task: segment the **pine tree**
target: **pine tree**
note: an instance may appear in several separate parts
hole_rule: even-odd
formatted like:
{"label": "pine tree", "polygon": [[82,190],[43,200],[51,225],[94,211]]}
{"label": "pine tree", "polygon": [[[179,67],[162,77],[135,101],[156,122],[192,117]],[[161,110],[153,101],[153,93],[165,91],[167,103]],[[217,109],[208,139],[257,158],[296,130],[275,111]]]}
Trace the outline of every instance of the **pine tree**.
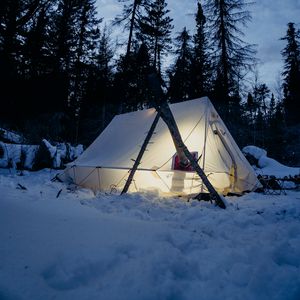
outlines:
{"label": "pine tree", "polygon": [[26,73],[35,78],[46,72],[47,67],[46,65],[46,61],[50,54],[47,46],[48,38],[48,33],[47,26],[49,23],[49,5],[40,10],[40,11],[34,19],[27,33],[24,45],[22,50],[23,58],[24,62],[23,63],[26,67],[27,70]]}
{"label": "pine tree", "polygon": [[[26,24],[46,5],[45,1],[27,0],[2,0],[0,6],[0,61],[2,68],[1,68],[6,74],[5,76],[13,75],[14,68],[14,64],[15,60],[18,60],[22,43],[22,37]],[[4,67],[7,67],[4,71]]]}
{"label": "pine tree", "polygon": [[[109,111],[116,111],[116,109],[112,107],[111,99],[113,80],[113,68],[112,66],[113,52],[110,41],[108,28],[105,26],[103,30],[101,35],[97,57],[96,66],[97,73],[96,78],[96,90],[95,94],[98,99],[93,99],[98,102],[98,105],[101,109],[101,128],[104,129],[107,123],[110,118],[108,112]],[[89,98],[93,98],[92,94]]]}
{"label": "pine tree", "polygon": [[148,51],[146,44],[141,44],[141,46],[137,47],[133,53],[133,51],[128,55],[121,56],[118,63],[118,67],[117,72],[115,76],[115,80],[114,84],[115,88],[115,98],[118,99],[119,113],[129,111],[133,111],[141,109],[149,104],[149,94],[147,84],[147,76],[149,72],[150,68],[150,63]]}
{"label": "pine tree", "polygon": [[56,59],[56,63],[55,67],[57,72],[68,73],[72,65],[72,60],[73,62],[76,54],[75,49],[77,42],[78,22],[78,13],[80,10],[80,0],[58,0],[58,7],[52,19],[53,19],[51,40],[52,42],[52,50],[53,54]]}
{"label": "pine tree", "polygon": [[110,39],[110,30],[105,25],[101,32],[97,53],[91,66],[88,71],[87,83],[85,89],[85,101],[82,103],[81,112],[80,141],[88,144],[95,139],[96,136],[105,128],[107,124],[112,118],[117,111],[113,97],[113,64],[112,60],[113,56],[113,50]]}
{"label": "pine tree", "polygon": [[88,76],[89,65],[92,63],[92,59],[96,54],[97,43],[99,39],[99,30],[98,26],[101,21],[96,16],[95,0],[81,0],[79,5],[78,14],[78,29],[75,50],[75,59],[72,66],[68,96],[68,105],[71,115],[72,120],[74,117],[75,129],[75,141],[78,140],[79,121],[81,106],[84,100]]}
{"label": "pine tree", "polygon": [[270,123],[271,118],[272,119],[276,112],[276,101],[273,93],[272,92],[269,106],[268,115],[268,119]]}
{"label": "pine tree", "polygon": [[[129,55],[131,51],[133,43],[134,35],[135,31],[138,30],[141,17],[142,17],[142,11],[149,5],[150,1],[148,0],[118,0],[118,2],[124,3],[122,14],[116,17],[114,23],[115,25],[119,25],[125,23],[125,28],[129,30],[129,34],[127,42],[127,46],[126,55]],[[132,3],[128,4],[125,3],[129,1]]]}
{"label": "pine tree", "polygon": [[193,52],[192,73],[192,79],[193,97],[197,97],[208,96],[210,89],[210,85],[211,69],[209,61],[208,48],[209,48],[206,30],[206,18],[204,15],[202,7],[200,2],[197,3],[196,26],[196,32],[193,38],[194,42]]}
{"label": "pine tree", "polygon": [[177,56],[175,64],[170,73],[170,84],[168,92],[168,96],[171,102],[175,102],[179,101],[183,99],[190,99],[192,94],[193,94],[192,87],[191,68],[192,70],[192,49],[190,43],[191,37],[185,27],[184,27],[183,31],[176,37],[177,48],[175,52]]}
{"label": "pine tree", "polygon": [[269,110],[268,126],[267,147],[268,152],[276,159],[281,160],[285,159],[284,155],[286,147],[287,134],[285,134],[286,128],[284,120],[284,114],[283,103],[280,101],[276,101],[274,96],[272,93]]}
{"label": "pine tree", "polygon": [[266,84],[262,83],[255,86],[253,91],[255,103],[256,103],[256,106],[261,112],[265,119],[266,118],[267,118],[268,113],[267,112],[268,108],[267,103],[268,98],[269,100],[269,95],[270,91]]}
{"label": "pine tree", "polygon": [[300,122],[299,117],[298,109],[300,102],[300,51],[299,39],[300,37],[300,32],[295,29],[294,23],[288,23],[288,28],[286,36],[281,39],[287,42],[287,46],[283,49],[281,53],[284,59],[284,70],[282,74],[284,78],[283,88],[284,96],[284,104],[286,116],[287,123],[292,124],[296,124]]}
{"label": "pine tree", "polygon": [[154,0],[149,6],[145,7],[146,11],[145,15],[141,18],[139,26],[140,26],[141,37],[146,44],[149,50],[151,57],[153,66],[161,76],[161,72],[162,56],[168,52],[172,48],[170,47],[171,41],[171,32],[173,28],[172,21],[173,21],[168,15],[169,11],[167,8],[167,4],[165,0]]}
{"label": "pine tree", "polygon": [[223,102],[229,110],[228,104],[233,101],[238,102],[239,86],[245,72],[252,66],[254,52],[253,47],[242,40],[243,33],[239,26],[246,24],[251,18],[249,11],[245,10],[248,3],[244,0],[206,0],[205,6],[209,23],[209,34],[213,51],[212,59],[214,74],[214,88],[215,98]]}
{"label": "pine tree", "polygon": [[26,41],[28,31],[32,25],[32,21],[44,6],[46,1],[42,0],[38,1],[34,0],[2,0],[0,6],[0,81],[2,89],[1,91],[2,97],[0,97],[1,105],[0,115],[6,119],[10,120],[16,125],[20,125],[26,115],[24,110],[26,94],[24,90],[28,87],[25,82],[28,76],[26,72],[26,63],[23,58],[24,56],[24,41]]}

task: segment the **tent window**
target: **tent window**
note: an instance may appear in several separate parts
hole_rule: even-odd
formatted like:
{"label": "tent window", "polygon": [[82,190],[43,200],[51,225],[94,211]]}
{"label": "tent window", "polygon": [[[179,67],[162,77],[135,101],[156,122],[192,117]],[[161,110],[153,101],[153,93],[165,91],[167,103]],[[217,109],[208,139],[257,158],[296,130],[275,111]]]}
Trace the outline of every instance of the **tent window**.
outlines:
{"label": "tent window", "polygon": [[[183,166],[180,164],[180,160],[178,155],[176,153],[173,157],[172,166],[172,170],[176,170],[188,172],[194,172],[194,171],[191,165],[189,164],[185,166]],[[196,160],[198,160],[198,152],[191,152],[191,153]]]}

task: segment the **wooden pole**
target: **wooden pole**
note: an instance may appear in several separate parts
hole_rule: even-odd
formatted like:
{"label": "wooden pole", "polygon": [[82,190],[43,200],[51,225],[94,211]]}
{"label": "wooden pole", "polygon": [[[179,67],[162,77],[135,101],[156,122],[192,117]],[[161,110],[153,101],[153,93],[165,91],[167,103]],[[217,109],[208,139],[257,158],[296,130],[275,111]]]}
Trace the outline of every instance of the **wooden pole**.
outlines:
{"label": "wooden pole", "polygon": [[206,175],[194,157],[190,152],[184,143],[182,139],[175,120],[173,115],[167,103],[168,102],[163,102],[160,107],[161,113],[161,117],[168,127],[171,134],[173,138],[173,140],[176,144],[176,148],[179,152],[184,154],[187,159],[194,170],[199,176],[207,188],[212,198],[218,206],[224,209],[226,208],[225,204],[220,196],[214,188],[208,179]]}
{"label": "wooden pole", "polygon": [[220,196],[212,185],[194,157],[190,152],[184,143],[182,139],[181,135],[179,131],[174,117],[165,98],[162,90],[160,84],[159,79],[157,74],[153,73],[148,76],[150,88],[151,86],[154,98],[154,105],[159,112],[161,113],[161,117],[168,127],[174,143],[178,156],[180,159],[180,163],[187,164],[185,163],[190,163],[192,167],[201,179],[210,193],[211,197],[219,207],[224,209],[226,208],[225,204]]}
{"label": "wooden pole", "polygon": [[144,153],[151,138],[153,134],[160,117],[160,112],[158,111],[156,116],[145,139],[137,157],[134,162],[134,164],[131,170],[125,185],[121,193],[121,195],[125,193],[127,193],[136,171],[139,165]]}

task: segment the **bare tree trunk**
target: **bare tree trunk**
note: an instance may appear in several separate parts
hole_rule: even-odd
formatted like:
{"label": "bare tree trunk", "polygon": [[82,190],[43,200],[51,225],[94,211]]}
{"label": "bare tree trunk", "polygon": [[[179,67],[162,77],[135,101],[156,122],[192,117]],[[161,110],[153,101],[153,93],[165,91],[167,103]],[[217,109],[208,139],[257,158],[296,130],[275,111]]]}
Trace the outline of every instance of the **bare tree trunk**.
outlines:
{"label": "bare tree trunk", "polygon": [[135,19],[136,12],[138,5],[138,0],[134,0],[133,8],[130,22],[129,39],[128,37],[127,50],[126,55],[128,56],[130,54],[132,41],[133,32]]}
{"label": "bare tree trunk", "polygon": [[181,164],[185,165],[189,162],[196,173],[197,173],[210,193],[211,197],[219,207],[225,209],[226,207],[222,199],[209,181],[206,175],[197,162],[184,143],[182,139],[181,135],[179,131],[174,117],[171,111],[167,102],[164,98],[164,95],[160,85],[159,78],[156,74],[150,74],[148,78],[150,86],[155,97],[153,103],[156,109],[161,112],[161,117],[168,127],[174,143]]}
{"label": "bare tree trunk", "polygon": [[167,103],[168,102],[163,102],[160,107],[161,112],[161,116],[164,121],[168,127],[173,139],[174,144],[181,163],[184,164],[190,163],[195,172],[197,173],[207,188],[212,198],[219,207],[225,209],[226,207],[223,201],[212,185],[209,181],[206,175],[197,162],[184,143],[182,139],[175,120],[173,115]]}

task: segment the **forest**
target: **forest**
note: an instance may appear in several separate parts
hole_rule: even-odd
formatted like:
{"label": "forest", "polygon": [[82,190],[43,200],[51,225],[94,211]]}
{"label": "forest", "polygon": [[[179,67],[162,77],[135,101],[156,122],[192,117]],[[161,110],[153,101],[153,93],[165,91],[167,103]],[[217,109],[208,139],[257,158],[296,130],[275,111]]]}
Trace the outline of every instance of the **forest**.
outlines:
{"label": "forest", "polygon": [[[279,89],[276,93],[262,81],[255,78],[256,56],[256,47],[243,40],[244,26],[252,20],[247,0],[205,0],[197,2],[194,13],[195,27],[191,32],[183,27],[180,33],[174,32],[174,26],[166,0],[118,0],[123,6],[122,14],[116,16],[113,24],[106,24],[101,16],[101,9],[94,0],[0,0],[0,127],[22,133],[29,144],[38,144],[43,137],[52,142],[68,142],[87,146],[99,135],[116,114],[152,107],[155,100],[149,81],[149,74],[157,74],[166,99],[171,103],[208,96],[216,108],[240,147],[253,144],[266,149],[271,156],[290,166],[300,165],[300,120],[299,115],[300,87],[300,30],[293,22],[286,24],[285,35],[277,38],[283,40],[285,45],[281,52],[283,64]],[[126,37],[126,43],[120,46],[111,39],[111,26],[120,29],[120,34]],[[249,74],[253,75],[253,80],[249,83]],[[167,63],[170,56],[174,58],[171,63]]]}

